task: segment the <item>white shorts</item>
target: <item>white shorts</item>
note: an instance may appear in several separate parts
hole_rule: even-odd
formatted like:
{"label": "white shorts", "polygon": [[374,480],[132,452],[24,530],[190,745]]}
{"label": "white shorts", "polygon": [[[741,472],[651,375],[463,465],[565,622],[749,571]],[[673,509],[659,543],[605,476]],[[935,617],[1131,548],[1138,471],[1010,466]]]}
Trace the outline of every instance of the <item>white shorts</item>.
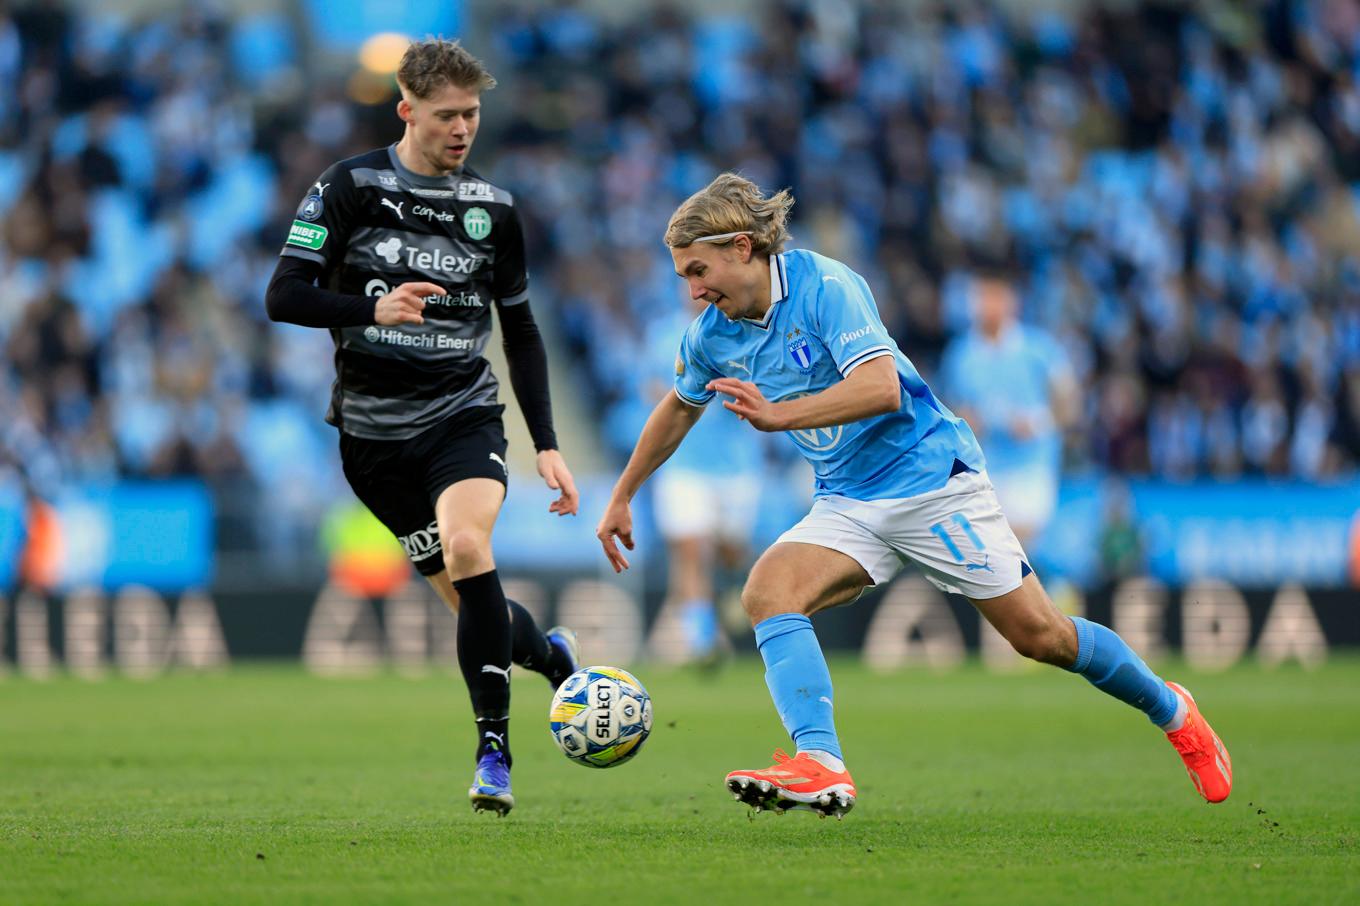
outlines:
{"label": "white shorts", "polygon": [[988,473],[994,486],[1003,510],[1012,525],[1030,533],[1031,537],[1039,535],[1050,520],[1056,507],[1058,492],[1058,479],[1053,470],[1043,466],[1025,468]]}
{"label": "white shorts", "polygon": [[958,593],[972,599],[995,598],[1019,587],[1027,562],[1022,547],[1007,522],[986,473],[963,472],[951,478],[943,489],[908,498],[861,501],[835,495],[817,499],[808,515],[776,541],[812,544],[843,552],[861,564],[877,586],[889,580],[908,562],[915,563],[928,580],[946,592]]}
{"label": "white shorts", "polygon": [[662,534],[668,541],[701,536],[745,543],[754,521],[760,493],[760,478],[755,475],[729,477],[713,476],[681,469],[667,469],[658,474],[654,489],[655,516]]}

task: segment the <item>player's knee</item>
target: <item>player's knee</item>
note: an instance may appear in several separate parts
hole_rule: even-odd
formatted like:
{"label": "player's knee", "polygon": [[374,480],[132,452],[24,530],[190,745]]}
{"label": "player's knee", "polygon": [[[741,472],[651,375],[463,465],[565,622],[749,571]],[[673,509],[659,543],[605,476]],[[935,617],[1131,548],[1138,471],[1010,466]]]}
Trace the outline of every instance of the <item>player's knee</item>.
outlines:
{"label": "player's knee", "polygon": [[754,626],[757,622],[764,618],[762,615],[770,598],[762,590],[754,587],[749,583],[742,590],[740,598],[743,609]]}
{"label": "player's knee", "polygon": [[473,530],[453,530],[444,542],[443,549],[445,566],[451,576],[461,577],[480,573],[490,569],[491,555],[490,537],[484,533]]}
{"label": "player's knee", "polygon": [[806,603],[790,590],[777,588],[767,584],[748,582],[742,591],[741,603],[753,626],[772,616],[784,613],[807,613]]}
{"label": "player's knee", "polygon": [[1075,652],[1071,650],[1066,637],[1057,621],[1050,620],[1044,622],[1027,624],[1012,630],[1006,638],[1021,656],[1043,663],[1058,665],[1069,665],[1075,660]]}
{"label": "player's knee", "polygon": [[741,606],[747,614],[753,627],[762,620],[770,618],[785,608],[779,607],[779,595],[767,585],[748,583],[741,591]]}

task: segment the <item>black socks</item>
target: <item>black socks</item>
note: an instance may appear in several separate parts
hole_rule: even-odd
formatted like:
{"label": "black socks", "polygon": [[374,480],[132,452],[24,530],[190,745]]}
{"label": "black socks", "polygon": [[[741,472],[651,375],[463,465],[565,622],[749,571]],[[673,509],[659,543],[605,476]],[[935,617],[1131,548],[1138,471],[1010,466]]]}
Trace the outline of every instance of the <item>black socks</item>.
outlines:
{"label": "black socks", "polygon": [[554,690],[573,673],[569,656],[559,647],[550,643],[543,631],[539,629],[529,612],[518,602],[506,599],[512,618],[512,659],[515,664],[542,674],[547,678]]}
{"label": "black socks", "polygon": [[491,751],[503,752],[508,766],[511,759],[508,738],[508,726],[510,695],[509,676],[512,657],[512,626],[510,613],[496,570],[454,581],[460,600],[457,634],[457,648],[461,671],[467,684],[478,729],[477,759]]}

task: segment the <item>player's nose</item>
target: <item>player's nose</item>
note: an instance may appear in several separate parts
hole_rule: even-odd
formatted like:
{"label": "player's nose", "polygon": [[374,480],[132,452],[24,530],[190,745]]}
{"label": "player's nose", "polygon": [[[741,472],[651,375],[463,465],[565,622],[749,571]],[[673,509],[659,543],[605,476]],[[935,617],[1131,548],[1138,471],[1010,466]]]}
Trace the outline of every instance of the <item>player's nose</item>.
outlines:
{"label": "player's nose", "polygon": [[697,300],[705,297],[708,291],[706,287],[696,281],[690,281],[689,288],[691,298]]}

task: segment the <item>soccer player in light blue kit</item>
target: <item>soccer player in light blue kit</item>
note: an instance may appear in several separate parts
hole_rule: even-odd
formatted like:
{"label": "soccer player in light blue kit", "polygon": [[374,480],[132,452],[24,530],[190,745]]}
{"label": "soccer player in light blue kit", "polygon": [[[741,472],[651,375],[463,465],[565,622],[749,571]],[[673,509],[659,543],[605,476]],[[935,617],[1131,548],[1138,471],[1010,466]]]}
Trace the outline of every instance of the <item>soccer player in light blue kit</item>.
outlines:
{"label": "soccer player in light blue kit", "polygon": [[665,241],[692,296],[710,303],[680,344],[675,391],[655,408],[608,503],[596,534],[616,572],[629,567],[614,538],[632,550],[630,501],[648,476],[675,451],[707,402],[719,393],[731,398],[722,404],[762,431],[786,430],[815,469],[816,493],[812,511],[761,556],[748,578],[741,601],[752,622],[774,704],[798,751],[794,758],[778,750],[771,768],[730,772],[725,783],[735,798],[757,809],[805,808],[842,817],[857,796],[834,725],[832,681],[809,617],[819,610],[854,600],[866,587],[886,582],[909,560],[940,588],[964,594],[1020,654],[1080,674],[1101,690],[1145,712],[1176,747],[1198,791],[1211,803],[1226,799],[1232,785],[1229,755],[1185,690],[1160,678],[1109,628],[1059,612],[1048,599],[1001,510],[970,427],[939,402],[885,330],[865,280],[841,263],[805,250],[783,252],[792,197],[785,191],[768,198],[748,179],[725,173],[683,203],[669,221]]}

